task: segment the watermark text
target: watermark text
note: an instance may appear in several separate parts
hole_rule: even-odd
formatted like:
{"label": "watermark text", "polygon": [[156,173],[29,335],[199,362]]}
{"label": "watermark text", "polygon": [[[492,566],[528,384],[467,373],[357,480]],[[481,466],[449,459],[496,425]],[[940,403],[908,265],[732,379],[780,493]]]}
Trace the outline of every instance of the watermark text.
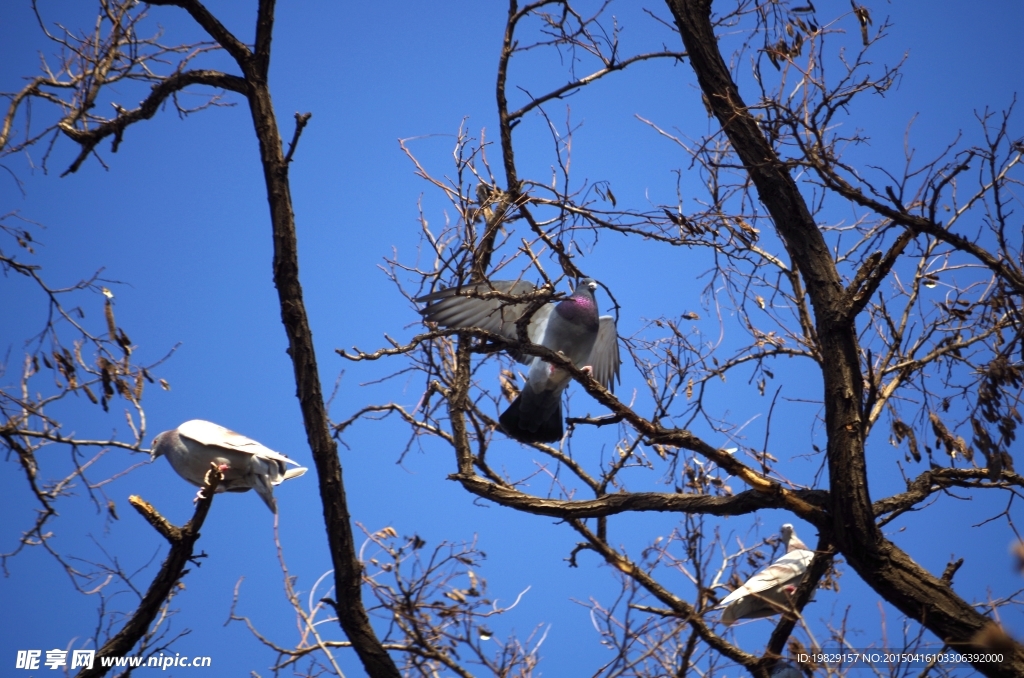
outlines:
{"label": "watermark text", "polygon": [[101,667],[159,668],[163,670],[174,667],[191,668],[200,668],[211,667],[212,659],[208,656],[182,656],[179,652],[172,655],[162,653],[150,656],[102,656],[97,659],[95,650],[71,650],[52,649],[44,651],[40,650],[17,650],[15,669],[38,670],[44,668],[55,670],[67,667],[71,669],[82,668],[91,669],[98,662]]}

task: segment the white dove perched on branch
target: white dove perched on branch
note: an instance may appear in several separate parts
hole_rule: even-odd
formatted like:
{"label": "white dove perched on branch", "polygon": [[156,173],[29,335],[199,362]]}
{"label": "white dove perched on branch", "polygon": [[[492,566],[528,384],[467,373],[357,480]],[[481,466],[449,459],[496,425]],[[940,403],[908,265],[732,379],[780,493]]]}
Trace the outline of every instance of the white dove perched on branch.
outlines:
{"label": "white dove perched on branch", "polygon": [[[164,455],[176,472],[183,478],[194,485],[202,487],[206,473],[211,469],[211,463],[216,464],[225,477],[216,492],[245,492],[253,488],[272,512],[278,512],[273,494],[273,486],[302,475],[308,470],[284,455],[272,450],[249,438],[216,424],[202,420],[189,420],[174,430],[162,432],[154,438],[151,451],[152,460]],[[288,464],[298,467],[289,470]]]}
{"label": "white dove perched on branch", "polygon": [[786,547],[786,554],[767,567],[756,574],[722,600],[716,609],[723,609],[722,622],[729,625],[740,619],[756,619],[779,614],[790,605],[790,599],[804,578],[808,566],[814,555],[797,536],[792,524],[783,524],[779,532]]}

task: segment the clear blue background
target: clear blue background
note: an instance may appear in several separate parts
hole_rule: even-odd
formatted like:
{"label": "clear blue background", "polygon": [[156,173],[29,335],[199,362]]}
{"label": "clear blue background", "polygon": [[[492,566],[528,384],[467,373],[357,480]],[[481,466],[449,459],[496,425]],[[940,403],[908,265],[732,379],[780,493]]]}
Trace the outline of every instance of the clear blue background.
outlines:
{"label": "clear blue background", "polygon": [[[102,268],[116,296],[116,314],[145,364],[181,343],[173,358],[156,370],[173,388],[146,390],[147,438],[191,418],[205,418],[249,435],[311,467],[271,276],[271,240],[264,185],[249,113],[243,105],[178,118],[171,109],[129,129],[118,154],[99,148],[109,170],[91,158],[76,175],[58,178],[78,150],[62,138],[48,161],[49,173],[16,157],[4,161],[24,184],[0,174],[0,208],[45,225],[35,261],[52,284],[69,284]],[[420,161],[439,175],[452,172],[451,151],[460,124],[497,142],[493,80],[507,8],[498,3],[302,2],[278,6],[270,84],[283,137],[290,138],[294,111],[313,112],[291,169],[303,285],[326,391],[344,370],[331,416],[341,421],[365,403],[393,400],[412,407],[422,393],[417,378],[364,386],[396,365],[345,363],[333,349],[383,345],[383,334],[406,338],[417,331],[417,315],[379,269],[386,256],[417,261],[419,200],[436,227],[456,217],[398,148],[398,138],[424,137],[411,144]],[[402,535],[420,534],[429,543],[479,539],[490,595],[508,603],[529,586],[521,605],[494,626],[499,636],[513,629],[522,637],[544,624],[543,676],[588,675],[610,658],[592,628],[586,603],[592,597],[609,604],[618,589],[611,569],[587,554],[575,570],[564,562],[578,538],[555,521],[478,502],[445,476],[454,470],[452,455],[438,446],[415,452],[396,465],[408,432],[396,422],[355,424],[340,449],[352,516],[370,531],[391,525]],[[1013,1],[877,4],[870,8],[877,25],[888,14],[895,25],[874,58],[889,65],[909,55],[898,90],[857,104],[851,119],[873,139],[857,160],[900,168],[906,123],[916,115],[911,142],[928,158],[961,132],[976,139],[975,110],[1007,107],[1022,87],[1024,4]],[[216,668],[264,674],[274,658],[238,623],[224,628],[236,582],[243,577],[239,609],[266,635],[285,646],[295,639],[295,620],[283,596],[270,516],[254,494],[217,498],[199,545],[209,557],[185,579],[171,628],[193,632],[172,648],[186,655],[211,655]],[[688,167],[688,158],[634,116],[695,136],[712,131],[688,65],[641,64],[597,84],[569,100],[575,124],[573,160],[576,177],[610,181],[619,203],[641,208],[674,200],[674,169]],[[140,494],[178,525],[191,516],[193,490],[162,462],[143,467],[105,488],[118,505],[120,520],[107,525],[82,495],[62,501],[53,544],[60,551],[100,562],[105,548],[128,572],[150,564],[136,584],[146,583],[167,550],[164,541],[125,503],[128,494]],[[967,558],[955,588],[971,602],[1008,595],[1021,585],[1007,554],[1008,536],[1001,523],[970,527],[1001,510],[1005,496],[960,502],[942,496],[930,510],[894,521],[886,532],[924,566],[939,574],[951,556]],[[10,576],[0,580],[0,666],[10,671],[16,650],[78,646],[96,627],[96,598],[74,594],[61,568],[40,549],[30,549],[9,563]],[[612,289],[622,305],[620,334],[631,335],[649,318],[700,309],[702,254],[607,236],[580,264]],[[309,476],[278,488],[284,553],[302,591],[330,567],[315,479]],[[38,70],[39,54],[51,54],[26,0],[0,6],[0,90],[13,91]],[[821,591],[807,615],[824,639],[823,619],[846,610],[865,643],[875,642],[884,615],[891,639],[899,638],[900,616],[848,572],[839,594]],[[9,275],[0,294],[0,332],[8,385],[17,378],[24,340],[42,328],[41,298],[25,280]],[[9,551],[36,514],[17,461],[8,459],[0,478],[0,550]],[[681,46],[673,34],[630,6],[612,7],[622,26],[624,51]],[[119,401],[109,415],[78,402],[56,407],[68,431],[95,438],[126,430]],[[784,463],[811,450],[813,406],[772,427],[773,452]],[[533,114],[520,131],[523,174],[546,180],[552,160],[543,120]],[[637,547],[676,527],[676,517],[642,515],[613,520],[611,541]],[[874,499],[901,490],[894,460],[901,458],[879,431],[869,447]],[[566,77],[558,59],[532,55],[512,65],[512,83],[539,92]],[[210,8],[238,37],[250,42],[256,3],[212,2]],[[188,15],[174,8],[151,8],[151,21],[165,28],[165,44],[199,38]],[[756,519],[767,537],[792,516],[776,511],[720,522],[725,532],[747,538]],[[90,6],[41,2],[46,21],[84,27],[93,23]],[[748,436],[761,439],[767,399],[733,404],[734,419],[761,414]],[[773,625],[759,622],[739,628],[737,642],[759,652]],[[79,299],[95,328],[102,328],[100,298]],[[627,400],[640,378],[627,364],[620,392]],[[1024,636],[1024,621],[1017,611],[1003,618],[1014,635]],[[500,447],[511,465],[527,463],[521,447]],[[843,2],[818,6],[822,19],[849,11]],[[64,469],[67,454],[55,449],[42,468]],[[112,451],[108,467],[120,469],[139,459]],[[337,653],[350,676],[362,673],[353,655]],[[813,546],[814,530],[797,522],[801,536]],[[841,24],[857,38],[855,21],[847,14]],[[565,120],[564,106],[549,106],[555,121]],[[125,595],[112,603],[131,610],[135,602]],[[576,445],[577,458],[600,454]],[[126,107],[141,95],[125,92]],[[737,393],[754,393],[740,380]],[[722,385],[718,399],[734,395]]]}

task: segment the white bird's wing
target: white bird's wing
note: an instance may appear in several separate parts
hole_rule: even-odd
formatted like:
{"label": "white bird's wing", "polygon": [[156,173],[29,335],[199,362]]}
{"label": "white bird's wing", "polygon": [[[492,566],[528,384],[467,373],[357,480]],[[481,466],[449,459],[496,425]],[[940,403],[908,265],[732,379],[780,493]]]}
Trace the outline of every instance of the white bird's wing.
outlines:
{"label": "white bird's wing", "polygon": [[754,575],[720,602],[717,608],[723,608],[736,601],[748,595],[763,592],[782,585],[796,578],[803,576],[814,554],[811,550],[795,550],[783,556],[763,570]]}
{"label": "white bird's wing", "polygon": [[255,456],[268,460],[273,460],[286,464],[299,465],[286,456],[267,447],[243,435],[221,426],[204,420],[190,420],[178,427],[178,434],[203,445],[222,448],[229,451],[239,452]]}

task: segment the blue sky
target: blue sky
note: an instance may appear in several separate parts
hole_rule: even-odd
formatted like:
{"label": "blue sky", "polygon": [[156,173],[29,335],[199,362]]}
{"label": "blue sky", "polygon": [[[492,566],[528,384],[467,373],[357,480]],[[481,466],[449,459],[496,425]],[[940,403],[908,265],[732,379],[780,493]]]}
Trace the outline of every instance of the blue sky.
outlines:
{"label": "blue sky", "polygon": [[[100,151],[108,170],[91,158],[76,175],[59,177],[77,149],[60,139],[45,170],[18,157],[4,160],[23,185],[0,172],[0,210],[43,224],[36,260],[52,284],[69,284],[101,268],[115,295],[117,316],[145,364],[179,347],[156,372],[172,389],[146,391],[147,439],[192,417],[216,421],[310,465],[271,274],[271,242],[265,191],[248,112],[241,106],[208,110],[180,120],[170,109],[128,131],[118,154]],[[343,363],[333,349],[383,345],[383,335],[408,338],[418,330],[418,316],[379,269],[387,256],[414,263],[419,242],[418,204],[438,227],[454,215],[401,152],[397,139],[417,137],[409,146],[431,171],[451,172],[451,150],[460,125],[495,142],[494,74],[506,10],[498,3],[304,3],[280,3],[275,31],[271,85],[282,134],[290,138],[293,112],[313,112],[291,171],[304,288],[325,388],[343,373],[331,416],[341,420],[364,404],[392,399],[412,406],[422,391],[416,378],[365,386],[395,365]],[[528,635],[537,625],[551,626],[543,648],[542,675],[588,675],[605,661],[584,602],[616,595],[613,574],[592,555],[570,570],[565,561],[577,539],[565,525],[477,501],[445,477],[455,469],[451,454],[435,445],[397,462],[407,433],[394,422],[360,422],[347,432],[341,453],[352,516],[372,531],[391,525],[401,534],[419,534],[430,543],[479,539],[490,595],[508,602],[529,586],[521,604],[494,630]],[[976,136],[975,110],[1007,107],[1022,87],[1024,4],[1012,1],[984,3],[872,4],[876,25],[888,14],[894,25],[875,58],[889,65],[908,55],[902,81],[887,97],[856,104],[850,119],[873,138],[858,158],[867,164],[899,166],[907,121],[917,115],[910,138],[923,157],[933,155],[959,133]],[[673,201],[676,169],[688,169],[688,159],[635,116],[696,136],[711,130],[689,67],[654,62],[611,77],[568,100],[575,124],[573,163],[577,177],[610,181],[620,202],[641,207]],[[224,628],[236,582],[244,576],[239,609],[264,633],[287,645],[294,635],[294,618],[283,597],[269,514],[254,494],[217,498],[199,545],[209,557],[187,577],[172,627],[193,631],[174,650],[213,657],[215,665],[264,672],[274,659],[237,623]],[[191,516],[193,490],[162,461],[133,472],[106,488],[119,507],[120,520],[106,526],[83,496],[69,498],[53,528],[58,549],[91,560],[102,560],[101,546],[128,570],[159,565],[166,545],[126,504],[128,494],[140,494],[178,525]],[[941,498],[934,508],[890,525],[891,537],[935,573],[952,555],[968,557],[956,581],[969,601],[1010,594],[1021,584],[1010,569],[1005,532],[998,524],[969,528],[1001,508]],[[612,288],[622,306],[619,333],[630,336],[654,317],[700,309],[704,255],[605,237],[583,260],[584,270]],[[74,594],[59,567],[38,548],[9,562],[10,576],[0,580],[0,619],[20,621],[0,637],[0,666],[20,649],[64,647],[94,631],[96,599]],[[329,567],[314,477],[279,487],[281,533],[289,568],[306,589]],[[25,0],[0,6],[0,90],[11,91],[38,68],[39,52],[50,53]],[[18,276],[8,276],[0,296],[5,386],[16,376],[25,339],[41,329],[40,297]],[[847,608],[866,642],[876,638],[881,609],[894,630],[899,616],[847,571],[840,593],[821,592],[809,615],[816,619]],[[35,514],[23,478],[12,460],[0,472],[0,551],[10,550]],[[680,46],[672,33],[630,7],[612,8],[623,27],[623,51]],[[59,409],[68,429],[91,437],[124,430],[123,414],[71,402]],[[550,177],[550,142],[539,117],[524,121],[520,161],[532,176]],[[511,79],[534,92],[563,79],[564,67],[554,58],[533,55],[513,65]],[[809,451],[811,408],[771,432],[782,464]],[[676,516],[644,515],[613,522],[623,544],[644,544],[677,526]],[[882,433],[869,446],[874,498],[901,489]],[[180,9],[151,8],[169,43],[196,38],[196,29]],[[245,2],[208,5],[239,36],[249,41],[255,9]],[[745,538],[757,519],[766,537],[792,517],[775,511],[719,522],[726,531]],[[45,20],[78,27],[91,23],[84,7],[42,2]],[[737,631],[738,642],[752,652],[762,647],[772,624],[758,621]],[[735,402],[731,414],[740,420],[766,412],[765,400]],[[527,453],[511,444],[501,449],[511,467],[529,466]],[[80,299],[90,321],[102,324],[100,298]],[[139,460],[114,452],[106,462],[112,472]],[[626,366],[620,395],[640,386],[638,374]],[[818,9],[822,17],[848,10],[846,3],[825,2]],[[1018,637],[1024,636],[1024,620],[1016,613],[1004,619]],[[796,379],[786,387],[812,393],[816,382]],[[359,676],[354,657],[341,653],[343,668]],[[805,541],[814,542],[813,529],[796,523]],[[552,105],[552,118],[565,120],[565,105]],[[578,458],[597,453],[576,445]]]}

